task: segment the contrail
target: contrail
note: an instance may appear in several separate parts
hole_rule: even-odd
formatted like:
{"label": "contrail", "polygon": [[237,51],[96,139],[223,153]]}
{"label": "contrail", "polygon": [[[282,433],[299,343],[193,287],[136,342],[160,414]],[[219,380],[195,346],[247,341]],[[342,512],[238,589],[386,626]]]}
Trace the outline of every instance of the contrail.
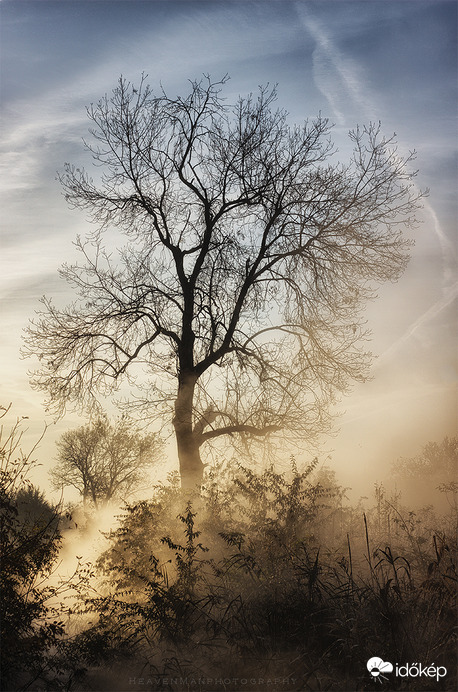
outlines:
{"label": "contrail", "polygon": [[[368,120],[375,117],[375,99],[367,85],[363,83],[362,71],[354,60],[344,56],[337,47],[331,34],[327,32],[320,21],[312,16],[307,8],[302,4],[297,4],[297,10],[306,29],[315,41],[316,45],[313,55],[315,84],[328,101],[339,124],[345,125],[345,105],[343,95],[350,99]],[[456,296],[457,288],[454,269],[456,258],[455,248],[443,231],[435,210],[428,200],[423,200],[423,208],[432,220],[432,227],[440,245],[442,257],[442,283],[443,297],[427,310],[408,327],[404,335],[385,351],[378,360],[378,364],[389,357],[423,325],[432,319],[450,304]]]}
{"label": "contrail", "polygon": [[[345,91],[347,97],[353,100],[366,119],[373,119],[375,110],[373,98],[368,99],[369,90],[365,84],[363,87],[361,69],[354,60],[342,55],[332,38],[326,31],[320,21],[311,16],[304,4],[298,4],[298,11],[305,27],[316,42],[316,46],[313,52],[314,80],[317,87],[325,97],[329,103],[339,124],[345,125],[345,114],[339,104],[339,92]],[[332,73],[337,79],[337,85]]]}
{"label": "contrail", "polygon": [[423,206],[425,210],[432,218],[434,231],[438,239],[441,248],[443,268],[443,289],[445,294],[456,277],[456,250],[453,244],[443,231],[436,213],[432,206],[427,199],[423,201]]}
{"label": "contrail", "polygon": [[374,369],[379,368],[381,364],[393,356],[396,351],[409,339],[414,335],[417,330],[425,324],[432,320],[441,312],[451,304],[458,297],[458,281],[456,281],[448,290],[444,296],[435,303],[425,312],[413,322],[402,336],[387,349],[386,349],[376,361]]}

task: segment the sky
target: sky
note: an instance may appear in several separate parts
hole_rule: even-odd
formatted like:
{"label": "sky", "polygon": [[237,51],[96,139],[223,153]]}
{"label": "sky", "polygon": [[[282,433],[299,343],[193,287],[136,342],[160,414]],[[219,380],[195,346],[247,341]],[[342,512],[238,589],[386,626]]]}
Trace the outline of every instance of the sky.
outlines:
{"label": "sky", "polygon": [[456,388],[457,274],[456,270],[457,110],[457,2],[436,0],[296,0],[157,1],[153,0],[0,0],[1,44],[0,104],[2,113],[0,150],[1,238],[0,267],[1,313],[0,356],[1,405],[12,403],[13,415],[28,417],[25,443],[32,443],[47,421],[51,425],[36,456],[42,465],[42,485],[53,462],[55,441],[64,430],[83,423],[74,413],[55,424],[44,415],[43,395],[29,387],[28,370],[34,363],[20,359],[21,336],[43,293],[69,303],[73,296],[57,275],[58,266],[76,256],[72,241],[92,230],[81,212],[68,209],[55,176],[65,162],[91,167],[82,143],[89,127],[85,107],[113,89],[120,75],[137,83],[143,71],[155,91],[162,85],[170,95],[187,93],[188,81],[208,73],[215,78],[231,75],[224,95],[230,101],[267,83],[278,84],[279,106],[289,111],[291,123],[314,117],[319,112],[334,123],[333,136],[343,161],[349,153],[347,132],[359,124],[381,121],[384,134],[396,133],[401,153],[417,150],[417,187],[431,191],[419,216],[421,224],[410,236],[416,239],[410,263],[400,282],[381,287],[378,299],[367,308],[367,321],[373,335],[370,347],[375,356],[371,382],[356,386],[337,408],[340,413],[333,438],[324,440],[324,457],[345,484],[359,489],[379,478],[399,456],[415,456],[426,442],[456,434],[457,407]]}

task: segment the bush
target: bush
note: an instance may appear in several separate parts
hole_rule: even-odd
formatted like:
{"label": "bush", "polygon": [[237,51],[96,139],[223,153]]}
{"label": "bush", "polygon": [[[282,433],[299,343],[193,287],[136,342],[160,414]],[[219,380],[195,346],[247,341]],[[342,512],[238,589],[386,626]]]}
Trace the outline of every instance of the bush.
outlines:
{"label": "bush", "polygon": [[[295,679],[294,689],[365,690],[374,686],[366,670],[366,661],[377,653],[393,661],[446,665],[449,673],[434,689],[454,689],[456,548],[450,536],[435,534],[423,543],[421,553],[406,557],[402,551],[408,521],[388,541],[379,526],[380,492],[373,510],[360,518],[361,538],[354,543],[348,534],[345,543],[328,552],[320,542],[321,517],[332,509],[336,488],[330,493],[312,481],[313,466],[301,475],[294,467],[291,479],[270,469],[259,475],[241,468],[227,490],[231,500],[227,503],[219,486],[217,502],[210,483],[204,497],[184,498],[175,486],[160,488],[156,501],[127,506],[119,528],[111,534],[111,546],[98,563],[103,578],[98,596],[87,595],[81,609],[95,618],[92,625],[73,641],[73,655],[94,668],[120,666],[125,686],[129,677],[159,677],[161,689],[187,689],[183,679],[256,679],[250,690],[265,689],[265,678]],[[427,680],[392,680],[389,689],[429,690]],[[227,687],[239,691],[235,682]]]}
{"label": "bush", "polygon": [[[21,422],[17,421],[6,435],[2,426],[0,433],[0,528],[1,562],[0,591],[1,635],[1,684],[4,691],[27,689],[35,682],[46,684],[54,670],[53,652],[64,632],[61,608],[58,603],[59,587],[50,585],[49,579],[56,564],[61,543],[61,535],[59,530],[60,508],[51,506],[37,488],[28,481],[27,474],[33,463],[32,455],[35,448],[28,454],[21,450]],[[2,418],[9,410],[3,409]]]}

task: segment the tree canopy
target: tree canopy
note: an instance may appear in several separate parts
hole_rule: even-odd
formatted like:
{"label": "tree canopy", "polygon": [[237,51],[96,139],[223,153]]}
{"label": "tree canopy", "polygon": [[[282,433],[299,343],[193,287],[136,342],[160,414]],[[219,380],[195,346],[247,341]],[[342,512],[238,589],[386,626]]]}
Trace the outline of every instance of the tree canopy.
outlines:
{"label": "tree canopy", "polygon": [[[92,139],[86,146],[102,172],[96,182],[84,171],[67,164],[61,179],[69,205],[86,210],[95,225],[93,234],[76,242],[84,262],[62,267],[61,274],[76,289],[77,301],[62,309],[45,297],[41,316],[29,327],[26,353],[37,355],[42,363],[33,376],[33,386],[49,392],[48,404],[62,414],[67,404],[93,405],[100,394],[111,395],[124,379],[142,390],[136,395],[150,415],[165,416],[174,426],[183,486],[192,486],[202,481],[204,466],[199,451],[204,444],[223,437],[248,441],[287,433],[289,439],[309,440],[330,426],[329,404],[354,381],[366,378],[370,357],[362,347],[366,332],[360,313],[379,282],[397,280],[406,266],[409,242],[402,234],[403,227],[413,225],[420,195],[414,186],[411,164],[415,154],[399,155],[393,138],[383,138],[379,124],[358,127],[349,134],[354,149],[348,164],[336,161],[328,121],[320,116],[301,125],[289,125],[287,112],[275,108],[276,90],[265,87],[230,104],[221,96],[227,78],[215,83],[208,77],[192,82],[188,96],[154,95],[144,77],[136,87],[122,78],[112,93],[88,108]],[[127,245],[116,250],[107,248],[114,227],[127,237]]]}
{"label": "tree canopy", "polygon": [[88,502],[97,508],[115,499],[125,499],[131,495],[146,478],[146,472],[157,458],[160,445],[155,435],[142,435],[126,417],[112,424],[105,418],[100,418],[95,422],[63,433],[57,444],[58,454],[57,463],[50,473],[54,487],[59,488],[71,485],[80,492],[84,503]]}

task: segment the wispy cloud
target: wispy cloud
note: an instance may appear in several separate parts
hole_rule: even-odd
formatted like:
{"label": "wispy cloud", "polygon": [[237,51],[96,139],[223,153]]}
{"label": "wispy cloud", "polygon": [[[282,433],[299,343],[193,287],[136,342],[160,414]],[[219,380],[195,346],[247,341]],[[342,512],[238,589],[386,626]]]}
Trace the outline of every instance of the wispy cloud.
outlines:
{"label": "wispy cloud", "polygon": [[[72,141],[81,140],[85,118],[84,108],[78,100],[58,88],[26,103],[18,101],[10,105],[9,111],[4,118],[3,136],[0,142],[0,149],[2,153],[2,161],[0,165],[0,188],[6,191],[23,190],[43,184],[42,173],[43,167],[50,164],[52,159],[50,148],[60,143],[67,147]],[[61,107],[64,101],[66,107]]]}
{"label": "wispy cloud", "polygon": [[[332,109],[338,125],[345,126],[357,111],[367,120],[374,120],[380,118],[380,106],[376,97],[367,83],[362,66],[353,58],[348,57],[339,49],[336,37],[317,17],[313,16],[309,8],[303,3],[297,3],[297,10],[305,28],[316,43],[313,52],[313,72],[315,84],[327,100]],[[425,200],[423,206],[439,244],[442,256],[442,281],[443,297],[428,308],[408,326],[404,334],[385,351],[378,361],[378,365],[395,355],[402,345],[448,306],[456,296],[457,284],[451,284],[455,277],[455,248],[443,231],[437,214],[429,200]],[[424,223],[428,223],[427,217]]]}
{"label": "wispy cloud", "polygon": [[[444,294],[447,295],[451,285],[454,281],[456,276],[456,245],[453,244],[444,232],[438,217],[433,207],[427,199],[423,204],[425,210],[431,219],[434,232],[438,239],[442,254],[443,273],[442,277]],[[456,284],[454,284],[453,289]]]}
{"label": "wispy cloud", "polygon": [[386,361],[390,360],[409,339],[418,333],[421,328],[435,319],[441,313],[452,304],[454,300],[458,297],[458,282],[455,282],[452,286],[447,289],[444,295],[416,319],[409,326],[399,339],[398,339],[385,350],[377,360],[375,368],[380,368]]}
{"label": "wispy cloud", "polygon": [[335,39],[331,33],[318,18],[314,17],[304,3],[298,3],[297,8],[304,26],[315,42],[315,47],[313,51],[313,73],[315,84],[328,102],[339,125],[343,126],[347,124],[349,104],[354,104],[365,120],[373,119],[376,111],[375,98],[368,87],[364,82],[363,69],[355,60],[343,54],[338,47]]}

